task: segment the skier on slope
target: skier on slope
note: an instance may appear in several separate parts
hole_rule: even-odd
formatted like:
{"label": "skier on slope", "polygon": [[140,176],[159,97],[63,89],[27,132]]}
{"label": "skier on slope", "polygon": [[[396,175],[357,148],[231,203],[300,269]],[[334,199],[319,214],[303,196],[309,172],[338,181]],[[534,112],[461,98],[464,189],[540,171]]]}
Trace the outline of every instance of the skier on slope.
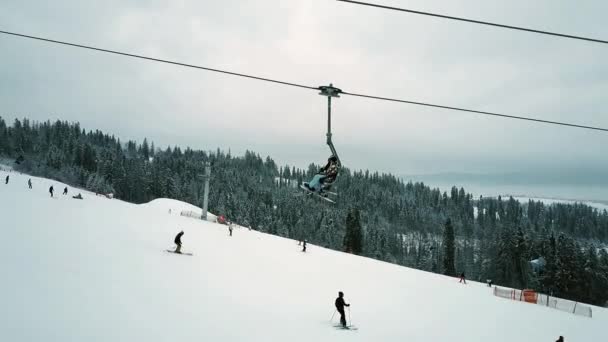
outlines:
{"label": "skier on slope", "polygon": [[319,172],[315,175],[311,181],[307,183],[305,181],[304,186],[309,190],[315,192],[323,192],[323,185],[331,183],[335,180],[338,172],[338,160],[336,156],[333,155],[328,158],[327,164],[319,170]]}
{"label": "skier on slope", "polygon": [[54,189],[52,185],[51,185],[49,189],[49,192],[50,194],[52,198],[53,196]]}
{"label": "skier on slope", "polygon": [[343,297],[345,295],[340,290],[338,298],[336,298],[335,302],[335,306],[337,310],[340,314],[341,315],[340,320],[341,325],[345,328],[346,328],[346,321],[344,309],[345,306],[349,307],[350,305],[351,304],[346,304]]}
{"label": "skier on slope", "polygon": [[463,271],[460,276],[460,278],[459,283],[465,282],[463,283],[466,284],[466,282],[465,274]]}
{"label": "skier on slope", "polygon": [[31,179],[32,178],[28,179],[28,183],[29,189],[32,189],[32,184]]}
{"label": "skier on slope", "polygon": [[68,190],[67,186],[64,188],[63,195],[67,195],[68,194]]}
{"label": "skier on slope", "polygon": [[7,175],[5,180],[5,184],[8,184],[9,180],[9,175]]}
{"label": "skier on slope", "polygon": [[180,254],[181,254],[181,245],[182,247],[181,237],[182,237],[184,233],[182,229],[176,236],[174,240],[174,242],[177,246],[175,251],[173,252]]}

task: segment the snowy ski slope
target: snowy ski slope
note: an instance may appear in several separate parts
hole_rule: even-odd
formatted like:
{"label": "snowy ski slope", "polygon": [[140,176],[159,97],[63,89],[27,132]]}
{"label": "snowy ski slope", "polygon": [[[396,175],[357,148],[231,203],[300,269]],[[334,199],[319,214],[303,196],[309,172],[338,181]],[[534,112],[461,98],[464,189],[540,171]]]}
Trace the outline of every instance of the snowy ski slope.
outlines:
{"label": "snowy ski slope", "polygon": [[[494,297],[491,290],[482,284],[460,285],[455,279],[325,249],[309,244],[307,253],[302,253],[296,241],[238,228],[230,238],[226,226],[179,216],[179,210],[193,210],[192,205],[170,200],[157,200],[145,205],[135,205],[70,188],[70,196],[62,196],[63,185],[57,182],[32,177],[34,189],[27,189],[27,176],[12,172],[9,184],[0,183],[0,202],[2,247],[0,253],[0,341],[113,341],[181,341],[367,341],[457,341],[528,342],[554,341],[563,334],[568,342],[608,341],[607,310],[594,307],[594,319],[586,318],[543,307]],[[329,321],[334,311],[333,302],[339,290],[344,291],[347,302],[352,303],[351,319],[359,331],[336,330]],[[195,256],[181,256],[165,252],[180,229],[185,230],[183,251],[192,251]],[[53,183],[57,199],[49,198],[48,187]],[[75,191],[83,194],[84,200],[71,199]],[[0,172],[0,180],[4,180],[6,172]]]}

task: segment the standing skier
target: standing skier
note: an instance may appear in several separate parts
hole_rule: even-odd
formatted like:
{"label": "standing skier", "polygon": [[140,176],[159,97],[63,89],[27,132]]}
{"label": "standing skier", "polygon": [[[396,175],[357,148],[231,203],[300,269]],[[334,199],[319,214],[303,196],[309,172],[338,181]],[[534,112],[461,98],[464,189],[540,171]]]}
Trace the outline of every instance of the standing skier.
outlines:
{"label": "standing skier", "polygon": [[341,317],[340,318],[340,322],[343,327],[346,328],[346,321],[344,309],[345,306],[349,308],[350,304],[346,304],[343,297],[345,295],[340,290],[338,298],[336,298],[335,303],[336,310],[340,313]]}
{"label": "standing skier", "polygon": [[230,222],[228,227],[229,231],[229,236],[232,236],[233,229],[233,225],[232,222]]}
{"label": "standing skier", "polygon": [[68,190],[67,186],[64,188],[63,195],[67,195],[68,194]]}
{"label": "standing skier", "polygon": [[176,253],[181,254],[181,249],[182,245],[181,238],[182,237],[184,233],[182,229],[176,236],[174,240],[174,242],[177,246],[175,252]]}
{"label": "standing skier", "polygon": [[465,273],[463,271],[460,276],[460,278],[459,283],[463,283],[463,281],[465,285],[466,283]]}
{"label": "standing skier", "polygon": [[307,242],[304,238],[303,243],[303,247],[302,252],[306,252],[307,244]]}
{"label": "standing skier", "polygon": [[7,175],[5,179],[5,184],[8,184],[9,180],[9,175]]}
{"label": "standing skier", "polygon": [[31,179],[32,178],[28,179],[28,183],[29,189],[32,189],[32,184]]}
{"label": "standing skier", "polygon": [[50,194],[52,198],[53,196],[54,189],[52,185],[51,185],[49,189],[49,192]]}

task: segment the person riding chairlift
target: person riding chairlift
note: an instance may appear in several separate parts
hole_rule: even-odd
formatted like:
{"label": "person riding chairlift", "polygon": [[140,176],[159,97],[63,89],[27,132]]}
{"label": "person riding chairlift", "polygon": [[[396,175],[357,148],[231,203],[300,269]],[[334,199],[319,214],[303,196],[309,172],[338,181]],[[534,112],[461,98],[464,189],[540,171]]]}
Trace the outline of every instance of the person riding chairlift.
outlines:
{"label": "person riding chairlift", "polygon": [[335,181],[338,171],[338,160],[336,156],[333,155],[328,158],[327,164],[323,167],[318,172],[309,183],[304,183],[304,186],[311,191],[316,192],[322,193],[324,189],[329,188],[329,185]]}

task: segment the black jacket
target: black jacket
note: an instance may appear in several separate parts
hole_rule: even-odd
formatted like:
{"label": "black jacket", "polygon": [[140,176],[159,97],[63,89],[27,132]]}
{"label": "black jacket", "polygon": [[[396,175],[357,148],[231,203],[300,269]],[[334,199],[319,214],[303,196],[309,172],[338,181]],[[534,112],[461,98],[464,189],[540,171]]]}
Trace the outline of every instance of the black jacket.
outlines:
{"label": "black jacket", "polygon": [[340,313],[340,311],[344,311],[344,306],[350,306],[350,305],[345,303],[343,297],[338,297],[337,299],[336,297],[335,304],[336,308]]}
{"label": "black jacket", "polygon": [[181,236],[185,233],[181,232],[177,234],[174,241],[175,243],[175,244],[179,245],[183,244],[181,242]]}

